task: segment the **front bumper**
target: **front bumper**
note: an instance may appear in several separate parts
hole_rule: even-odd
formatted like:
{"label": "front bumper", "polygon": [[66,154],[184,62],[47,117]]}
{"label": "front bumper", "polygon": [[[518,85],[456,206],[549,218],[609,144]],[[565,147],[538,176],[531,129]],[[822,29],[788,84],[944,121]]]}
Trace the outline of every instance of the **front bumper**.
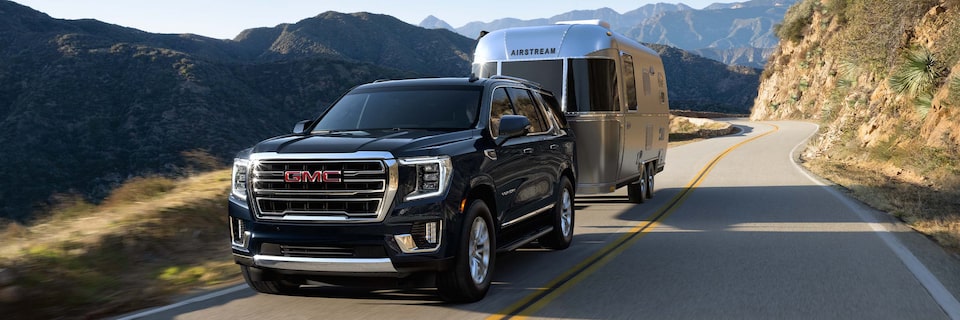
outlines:
{"label": "front bumper", "polygon": [[[230,199],[229,204],[233,253],[236,263],[270,272],[308,276],[405,277],[413,273],[442,271],[448,269],[453,260],[453,250],[449,250],[451,237],[446,217],[459,216],[441,202],[423,202],[417,206],[409,206],[379,223],[343,224],[332,223],[316,224],[301,224],[258,221],[250,215],[250,210],[241,202]],[[405,253],[395,236],[416,233],[416,227],[429,222],[437,222],[441,241],[435,245],[435,249],[410,251],[408,247]]]}
{"label": "front bumper", "polygon": [[252,259],[255,266],[263,268],[297,271],[321,272],[334,273],[399,273],[389,258],[321,258],[291,257],[264,255],[255,255]]}

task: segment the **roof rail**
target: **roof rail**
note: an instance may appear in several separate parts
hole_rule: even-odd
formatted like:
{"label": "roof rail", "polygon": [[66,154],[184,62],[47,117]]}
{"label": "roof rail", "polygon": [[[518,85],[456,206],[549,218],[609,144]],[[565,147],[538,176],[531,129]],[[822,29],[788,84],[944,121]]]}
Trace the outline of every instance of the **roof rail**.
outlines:
{"label": "roof rail", "polygon": [[518,82],[525,84],[529,86],[535,87],[539,89],[542,89],[542,85],[539,83],[535,82],[522,78],[508,76],[500,75],[494,75],[489,78],[492,79],[499,79],[510,80]]}

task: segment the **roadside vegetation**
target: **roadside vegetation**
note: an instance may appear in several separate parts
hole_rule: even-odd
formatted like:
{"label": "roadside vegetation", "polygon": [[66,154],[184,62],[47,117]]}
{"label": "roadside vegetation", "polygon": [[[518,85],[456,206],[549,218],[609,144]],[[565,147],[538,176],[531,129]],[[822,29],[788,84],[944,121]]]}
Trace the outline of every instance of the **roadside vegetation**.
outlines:
{"label": "roadside vegetation", "polygon": [[189,176],[179,180],[157,177],[134,178],[115,190],[99,205],[86,202],[80,196],[59,195],[55,205],[47,209],[46,216],[29,225],[10,222],[0,232],[0,267],[8,282],[0,285],[0,309],[9,310],[3,316],[11,319],[98,318],[166,303],[168,298],[194,289],[237,280],[239,273],[232,260],[228,243],[225,198],[229,188],[230,170],[221,170]]}

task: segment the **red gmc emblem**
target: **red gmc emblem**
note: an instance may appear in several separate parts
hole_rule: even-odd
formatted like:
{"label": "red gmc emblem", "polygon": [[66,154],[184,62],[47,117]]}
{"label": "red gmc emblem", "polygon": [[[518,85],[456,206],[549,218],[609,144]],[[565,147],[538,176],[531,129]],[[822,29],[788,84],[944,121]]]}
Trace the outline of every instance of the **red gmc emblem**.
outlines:
{"label": "red gmc emblem", "polygon": [[321,171],[284,171],[284,182],[293,183],[321,182],[325,183],[332,182],[342,182],[342,172],[338,170],[325,170]]}

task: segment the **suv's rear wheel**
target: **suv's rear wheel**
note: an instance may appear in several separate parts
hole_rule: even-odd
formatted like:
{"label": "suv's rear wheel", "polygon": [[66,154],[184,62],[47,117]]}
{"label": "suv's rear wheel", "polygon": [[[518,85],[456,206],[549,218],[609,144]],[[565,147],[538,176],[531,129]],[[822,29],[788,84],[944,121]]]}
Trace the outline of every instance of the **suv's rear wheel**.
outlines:
{"label": "suv's rear wheel", "polygon": [[459,250],[460,254],[456,256],[454,266],[449,270],[438,273],[436,281],[440,297],[446,301],[453,302],[472,302],[480,300],[484,297],[490,286],[495,259],[496,238],[494,232],[491,215],[487,206],[482,200],[473,200],[464,214],[464,222],[460,233]]}
{"label": "suv's rear wheel", "polygon": [[574,192],[572,184],[566,177],[562,177],[560,185],[561,187],[557,202],[554,207],[553,230],[549,233],[539,239],[540,244],[546,248],[560,250],[568,248],[572,242],[575,217],[574,198]]}
{"label": "suv's rear wheel", "polygon": [[262,275],[252,275],[256,271],[251,271],[251,267],[245,266],[241,266],[242,274],[248,286],[258,292],[269,294],[291,295],[299,293],[301,291],[300,284],[288,281],[279,276],[273,276],[274,279],[263,279]]}

